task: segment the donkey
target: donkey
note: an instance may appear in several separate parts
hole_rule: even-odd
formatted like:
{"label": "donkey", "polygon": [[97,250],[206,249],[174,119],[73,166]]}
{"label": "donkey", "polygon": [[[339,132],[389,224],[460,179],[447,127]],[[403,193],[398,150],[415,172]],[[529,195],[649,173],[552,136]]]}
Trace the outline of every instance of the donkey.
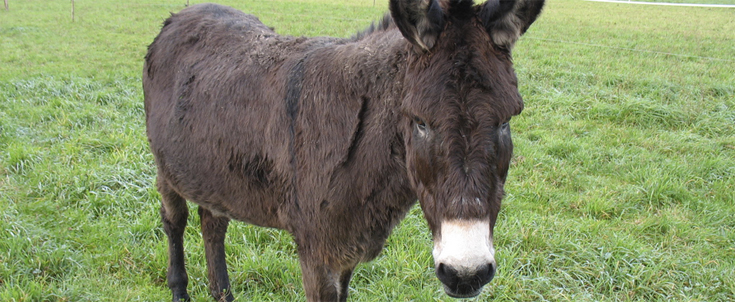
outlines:
{"label": "donkey", "polygon": [[216,300],[233,301],[225,260],[224,239],[231,218],[255,225],[288,230],[296,241],[307,301],[346,301],[351,274],[358,263],[370,261],[379,254],[390,232],[418,199],[433,236],[435,271],[449,297],[475,297],[496,273],[492,233],[500,207],[513,148],[509,120],[523,109],[510,54],[514,43],[538,17],[544,0],[490,0],[479,5],[470,0],[390,0],[390,15],[350,39],[322,37],[312,38],[280,36],[253,16],[216,4],[194,5],[167,19],[144,59],[143,82],[148,141],[157,165],[157,187],[162,199],[160,212],[168,243],[169,258],[167,280],[175,301],[186,301],[188,279],[184,264],[183,235],[188,215],[186,200],[198,204],[211,293]]}

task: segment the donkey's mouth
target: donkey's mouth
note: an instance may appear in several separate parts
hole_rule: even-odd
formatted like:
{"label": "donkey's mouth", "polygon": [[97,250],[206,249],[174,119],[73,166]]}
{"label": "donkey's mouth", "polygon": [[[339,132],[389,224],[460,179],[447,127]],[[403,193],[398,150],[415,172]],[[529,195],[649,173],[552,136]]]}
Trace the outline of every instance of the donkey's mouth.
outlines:
{"label": "donkey's mouth", "polygon": [[478,296],[482,291],[482,287],[473,290],[471,287],[462,288],[461,285],[458,289],[453,289],[445,285],[444,284],[444,289],[446,294],[449,296],[453,298],[472,298]]}

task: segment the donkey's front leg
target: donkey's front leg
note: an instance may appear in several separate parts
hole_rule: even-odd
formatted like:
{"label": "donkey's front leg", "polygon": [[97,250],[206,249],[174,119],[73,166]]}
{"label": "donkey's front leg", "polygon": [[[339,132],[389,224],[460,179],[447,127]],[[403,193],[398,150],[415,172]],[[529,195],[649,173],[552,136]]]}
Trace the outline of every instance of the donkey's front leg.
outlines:
{"label": "donkey's front leg", "polygon": [[348,300],[347,299],[349,291],[349,284],[354,268],[349,269],[341,272],[341,274],[339,278],[339,286],[338,284],[339,291],[339,295],[338,299],[340,302],[344,302]]}
{"label": "donkey's front leg", "polygon": [[231,291],[225,258],[224,242],[229,220],[227,217],[216,217],[208,210],[199,206],[199,213],[200,217],[208,271],[209,287],[212,295],[216,301],[233,301],[234,299]]}
{"label": "donkey's front leg", "polygon": [[306,257],[300,252],[300,261],[303,277],[303,284],[308,302],[343,302],[347,300],[349,283],[354,267],[343,269],[334,269],[310,257]]}

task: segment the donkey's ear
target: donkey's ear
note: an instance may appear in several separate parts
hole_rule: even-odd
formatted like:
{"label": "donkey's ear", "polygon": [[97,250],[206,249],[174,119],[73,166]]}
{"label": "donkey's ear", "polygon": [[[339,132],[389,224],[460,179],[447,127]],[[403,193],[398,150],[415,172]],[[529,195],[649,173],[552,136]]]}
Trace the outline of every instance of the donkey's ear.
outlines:
{"label": "donkey's ear", "polygon": [[390,0],[390,7],[391,14],[397,26],[405,38],[422,51],[428,51],[434,46],[444,26],[444,14],[437,0]]}
{"label": "donkey's ear", "polygon": [[544,0],[489,0],[482,5],[478,14],[494,43],[499,46],[510,50],[521,35],[524,34],[540,13],[544,4]]}

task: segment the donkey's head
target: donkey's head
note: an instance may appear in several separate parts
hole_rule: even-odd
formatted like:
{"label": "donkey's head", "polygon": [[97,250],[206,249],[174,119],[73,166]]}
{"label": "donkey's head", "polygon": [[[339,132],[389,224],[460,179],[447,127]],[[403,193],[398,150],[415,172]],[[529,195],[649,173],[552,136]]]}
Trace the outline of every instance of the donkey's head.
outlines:
{"label": "donkey's head", "polygon": [[504,193],[503,189],[512,153],[512,145],[509,122],[511,117],[520,113],[523,106],[511,60],[510,52],[516,40],[525,32],[541,11],[543,0],[490,0],[483,4],[476,5],[470,0],[391,0],[390,7],[394,20],[404,37],[412,44],[404,84],[405,88],[401,108],[406,117],[404,137],[407,150],[407,166],[409,177],[418,195],[423,210],[434,237],[434,259],[437,276],[445,286],[446,293],[454,297],[472,297],[479,294],[483,286],[493,278],[496,267],[493,243],[493,229]]}

